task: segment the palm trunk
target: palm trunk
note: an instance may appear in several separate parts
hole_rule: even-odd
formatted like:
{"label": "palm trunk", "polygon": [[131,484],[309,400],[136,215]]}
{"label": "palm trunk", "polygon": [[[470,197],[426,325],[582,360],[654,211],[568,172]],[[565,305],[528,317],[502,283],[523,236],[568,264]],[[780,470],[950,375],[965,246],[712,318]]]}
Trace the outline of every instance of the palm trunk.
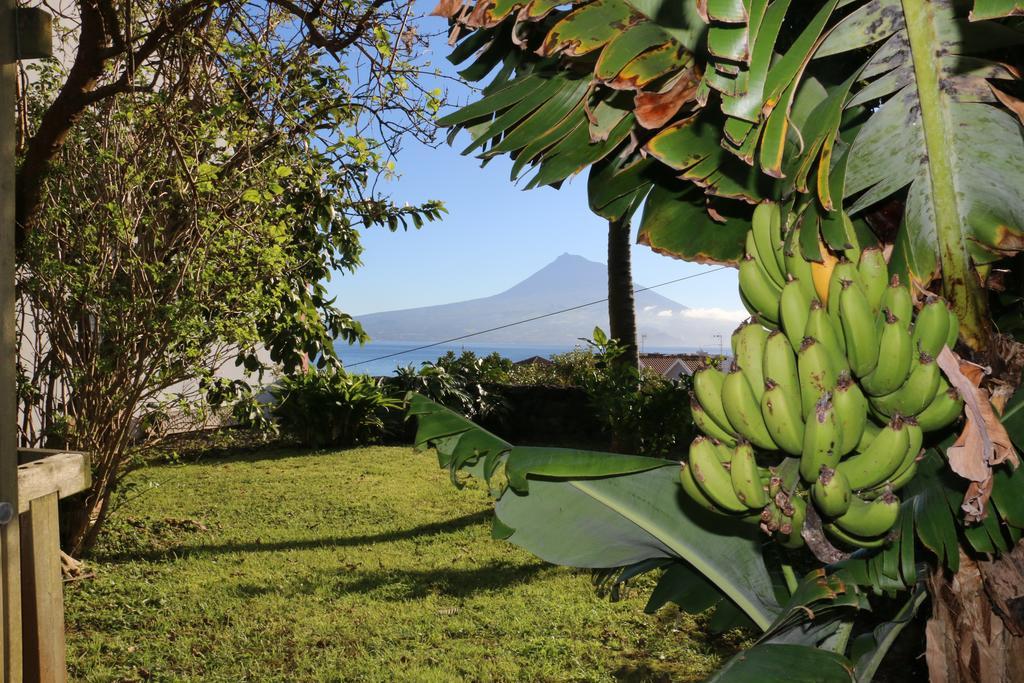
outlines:
{"label": "palm trunk", "polygon": [[638,358],[635,307],[631,269],[631,228],[628,216],[608,223],[608,305],[610,337],[614,338],[626,347],[626,351],[615,360],[621,365],[636,368],[639,362]]}

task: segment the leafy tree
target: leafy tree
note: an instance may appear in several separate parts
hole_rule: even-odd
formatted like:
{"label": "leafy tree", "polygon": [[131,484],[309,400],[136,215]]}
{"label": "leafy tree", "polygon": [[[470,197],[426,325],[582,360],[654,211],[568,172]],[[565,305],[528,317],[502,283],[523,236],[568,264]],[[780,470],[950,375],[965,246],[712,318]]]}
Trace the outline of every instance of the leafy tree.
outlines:
{"label": "leafy tree", "polygon": [[68,549],[77,554],[89,549],[107,514],[112,493],[138,447],[160,436],[166,416],[196,407],[200,389],[207,387],[218,368],[233,360],[251,374],[273,366],[290,373],[316,357],[321,364],[333,363],[335,340],[360,341],[365,336],[358,323],[338,309],[323,284],[334,270],[350,271],[360,264],[359,229],[376,225],[392,230],[438,218],[442,205],[399,206],[375,190],[378,179],[392,173],[394,156],[403,135],[429,136],[439,96],[420,85],[416,35],[401,28],[412,9],[409,3],[270,5],[189,2],[171,6],[81,2],[81,26],[68,37],[77,57],[68,70],[55,60],[42,69],[22,99],[24,128],[18,184],[22,242],[18,288],[23,319],[23,441],[29,445],[60,445],[92,453],[94,482],[82,505],[68,517]]}
{"label": "leafy tree", "polygon": [[[527,187],[557,184],[588,167],[590,208],[614,221],[644,204],[638,239],[661,253],[698,262],[743,263],[754,205],[771,199],[785,209],[786,251],[827,267],[829,256],[872,243],[883,249],[890,273],[911,284],[921,304],[932,291],[952,303],[959,321],[958,353],[994,371],[979,386],[963,387],[971,405],[962,445],[977,468],[968,482],[945,464],[955,431],[932,440],[904,496],[897,539],[845,559],[814,557],[819,567],[802,581],[749,531],[681,503],[676,469],[648,459],[516,448],[464,422],[458,429],[435,408],[418,401],[412,411],[421,416],[420,443],[433,443],[443,421],[445,440],[436,442],[442,465],[491,479],[503,470],[514,493],[498,500],[495,532],[551,561],[587,567],[625,567],[618,579],[657,567],[664,570],[649,607],[673,600],[692,610],[716,606],[714,624],[753,623],[765,632],[756,645],[721,671],[721,680],[764,680],[773,676],[819,680],[870,680],[894,637],[911,621],[928,593],[932,603],[927,666],[934,680],[1010,680],[1024,653],[1024,624],[1013,610],[1021,583],[1021,476],[991,455],[993,441],[1012,463],[1011,439],[1024,443],[1019,414],[1024,396],[1014,397],[1022,367],[1017,253],[1024,247],[1024,204],[1018,188],[1024,176],[1020,88],[1022,29],[1019,3],[995,1],[860,0],[853,2],[594,0],[571,4],[445,0],[436,12],[450,18],[456,64],[472,59],[461,75],[472,81],[491,77],[480,100],[444,118],[443,124],[468,131],[483,159],[506,153],[513,157],[513,178],[533,168]],[[858,609],[876,609],[877,626],[850,640]],[[903,595],[903,607],[889,611],[870,594]],[[454,435],[471,434],[472,453]],[[780,575],[790,590],[777,593]]]}

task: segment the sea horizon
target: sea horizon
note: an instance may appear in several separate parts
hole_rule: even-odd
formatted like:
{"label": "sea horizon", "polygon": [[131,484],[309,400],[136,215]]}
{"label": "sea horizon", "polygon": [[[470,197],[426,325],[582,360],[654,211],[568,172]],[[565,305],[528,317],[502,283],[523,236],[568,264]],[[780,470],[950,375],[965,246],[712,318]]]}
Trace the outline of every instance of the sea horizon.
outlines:
{"label": "sea horizon", "polygon": [[[535,356],[547,357],[587,346],[582,340],[574,344],[559,344],[543,345],[487,342],[461,342],[445,343],[429,346],[423,342],[374,340],[363,345],[350,346],[343,342],[336,342],[335,348],[345,368],[355,374],[367,374],[375,376],[390,376],[400,367],[411,365],[418,369],[423,362],[433,362],[451,350],[458,355],[465,351],[471,351],[481,357],[496,352],[514,362]],[[704,352],[717,354],[719,350],[705,347],[681,346],[656,346],[643,344],[642,353],[693,353]],[[725,348],[724,352],[729,353],[731,349]]]}

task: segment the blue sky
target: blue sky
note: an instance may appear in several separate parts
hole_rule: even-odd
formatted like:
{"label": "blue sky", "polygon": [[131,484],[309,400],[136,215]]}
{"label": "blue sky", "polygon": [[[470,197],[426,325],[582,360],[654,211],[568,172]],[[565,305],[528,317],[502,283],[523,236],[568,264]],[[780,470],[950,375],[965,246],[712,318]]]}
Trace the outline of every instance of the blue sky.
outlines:
{"label": "blue sky", "polygon": [[[486,296],[505,290],[568,251],[602,263],[606,261],[606,223],[587,209],[586,171],[557,190],[548,187],[525,191],[509,182],[510,162],[505,158],[495,160],[482,169],[478,159],[458,155],[469,139],[464,134],[452,148],[443,143],[435,148],[409,141],[396,161],[400,177],[379,187],[400,202],[418,203],[432,198],[444,201],[449,213],[442,221],[425,225],[420,231],[391,233],[382,228],[364,231],[364,265],[353,274],[337,275],[329,285],[343,311],[358,314],[438,304]],[[730,269],[658,289],[659,293],[692,308],[740,310],[735,270]],[[640,245],[633,246],[633,279],[647,286],[711,269],[661,256]],[[443,40],[435,40],[431,62],[447,74],[455,71],[445,58],[448,49]],[[454,105],[463,104],[473,97],[467,88],[448,82],[449,98]],[[422,32],[443,30],[443,20],[431,16],[421,20]],[[420,1],[418,8],[426,12],[431,8]]]}

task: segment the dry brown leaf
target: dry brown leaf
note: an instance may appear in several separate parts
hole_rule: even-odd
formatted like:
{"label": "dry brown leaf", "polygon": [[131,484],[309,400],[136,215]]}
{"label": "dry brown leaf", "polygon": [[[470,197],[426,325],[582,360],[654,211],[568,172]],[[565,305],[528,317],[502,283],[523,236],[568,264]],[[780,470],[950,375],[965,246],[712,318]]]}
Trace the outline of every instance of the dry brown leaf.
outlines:
{"label": "dry brown leaf", "polygon": [[990,477],[982,482],[972,481],[969,485],[960,508],[965,512],[965,523],[970,524],[981,522],[987,515],[987,506],[992,493],[993,479]]}
{"label": "dry brown leaf", "polygon": [[973,523],[983,520],[987,514],[987,505],[992,489],[992,467],[1008,461],[1016,467],[1019,463],[1019,458],[1004,427],[996,414],[990,401],[988,392],[979,386],[987,371],[982,367],[964,360],[945,346],[936,359],[943,372],[962,395],[965,401],[967,419],[964,429],[952,447],[946,451],[951,469],[959,475],[971,482],[961,507],[966,513],[966,522]]}
{"label": "dry brown leaf", "polygon": [[455,15],[461,8],[463,4],[463,0],[439,0],[437,5],[430,14],[430,16],[439,16],[449,18]]}
{"label": "dry brown leaf", "polygon": [[977,428],[972,417],[969,412],[964,429],[954,444],[947,449],[947,455],[951,469],[962,477],[973,482],[981,482],[991,478],[991,469],[986,458],[982,455],[986,450],[983,440],[983,430]]}
{"label": "dry brown leaf", "polygon": [[666,125],[680,110],[683,106],[693,100],[700,80],[692,70],[687,70],[681,74],[676,83],[666,91],[657,93],[643,92],[638,92],[635,97],[635,114],[637,122],[646,129],[659,129]]}

